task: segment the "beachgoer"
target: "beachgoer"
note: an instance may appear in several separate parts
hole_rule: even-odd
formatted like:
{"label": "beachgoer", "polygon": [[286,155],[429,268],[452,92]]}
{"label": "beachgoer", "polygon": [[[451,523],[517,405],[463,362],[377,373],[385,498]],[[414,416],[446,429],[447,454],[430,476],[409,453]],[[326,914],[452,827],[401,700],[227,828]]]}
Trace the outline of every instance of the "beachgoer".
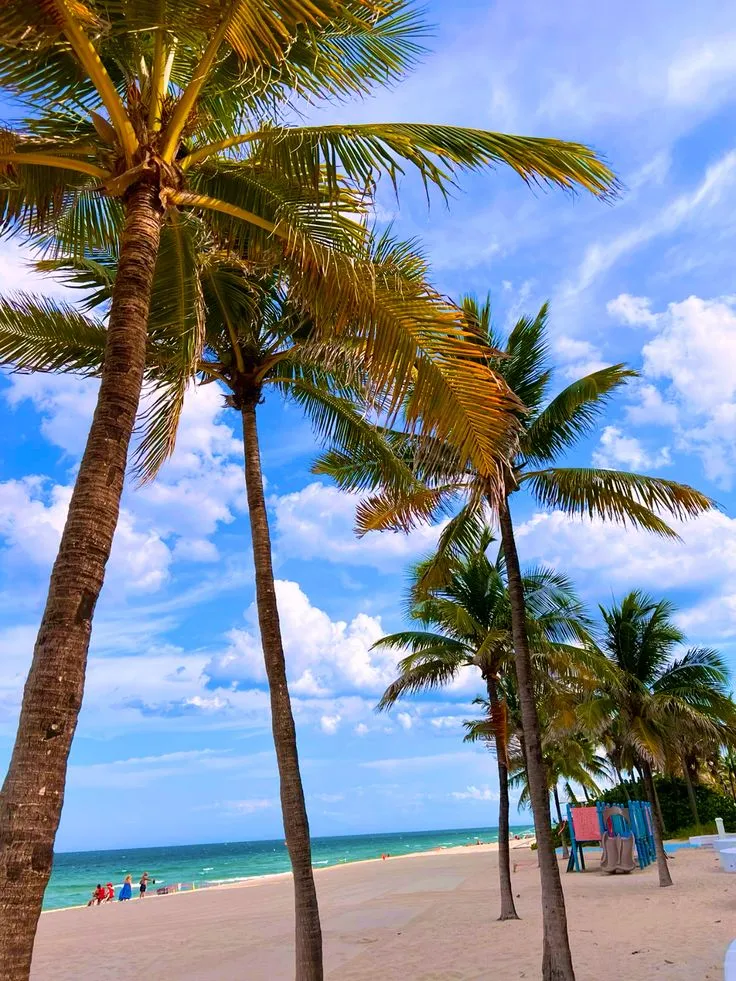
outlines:
{"label": "beachgoer", "polygon": [[94,889],[91,897],[87,904],[87,906],[99,905],[103,901],[105,894],[105,890],[99,883],[95,889]]}
{"label": "beachgoer", "polygon": [[129,900],[132,896],[132,878],[130,874],[127,874],[118,896],[119,901]]}
{"label": "beachgoer", "polygon": [[114,900],[114,887],[112,882],[107,882],[105,889],[105,902],[110,902]]}
{"label": "beachgoer", "polygon": [[144,872],[140,880],[139,887],[140,898],[145,898],[145,894],[148,886],[149,876],[147,872]]}

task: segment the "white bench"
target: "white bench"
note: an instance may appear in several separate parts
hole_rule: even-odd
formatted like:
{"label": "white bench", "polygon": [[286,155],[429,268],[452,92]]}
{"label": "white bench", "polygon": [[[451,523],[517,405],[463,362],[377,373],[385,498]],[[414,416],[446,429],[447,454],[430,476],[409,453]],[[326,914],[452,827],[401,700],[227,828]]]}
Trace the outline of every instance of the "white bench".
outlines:
{"label": "white bench", "polygon": [[727,843],[732,846],[736,846],[736,834],[729,834],[719,835],[703,835],[690,837],[689,841],[692,846],[699,847],[717,847],[718,843]]}

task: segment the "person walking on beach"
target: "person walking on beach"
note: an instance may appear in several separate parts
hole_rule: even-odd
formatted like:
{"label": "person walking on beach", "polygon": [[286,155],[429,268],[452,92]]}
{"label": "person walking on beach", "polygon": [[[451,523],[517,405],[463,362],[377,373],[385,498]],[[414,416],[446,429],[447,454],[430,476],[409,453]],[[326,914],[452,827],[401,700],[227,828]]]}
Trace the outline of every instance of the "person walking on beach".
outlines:
{"label": "person walking on beach", "polygon": [[129,873],[125,878],[118,897],[119,901],[129,900],[132,896],[132,879]]}
{"label": "person walking on beach", "polygon": [[149,876],[147,872],[144,872],[140,880],[139,887],[140,898],[145,898],[145,894],[148,886]]}

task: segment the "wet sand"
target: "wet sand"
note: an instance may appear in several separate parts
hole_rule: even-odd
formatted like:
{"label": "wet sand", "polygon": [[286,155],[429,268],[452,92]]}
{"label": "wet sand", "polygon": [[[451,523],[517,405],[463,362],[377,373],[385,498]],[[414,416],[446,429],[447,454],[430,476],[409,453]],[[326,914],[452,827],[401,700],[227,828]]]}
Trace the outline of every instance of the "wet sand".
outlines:
{"label": "wet sand", "polygon": [[[476,846],[321,869],[316,874],[324,930],[326,979],[333,981],[483,981],[539,977],[541,920],[536,855],[525,846],[514,850],[512,857],[518,868],[512,877],[520,921],[498,923],[497,853],[493,846]],[[126,981],[148,977],[195,981],[291,981],[293,974],[291,879],[286,875],[235,886],[45,914],[41,917],[31,981],[90,981],[108,977]],[[736,877],[721,872],[713,851],[682,849],[672,859],[673,889],[659,889],[655,866],[628,876],[607,876],[594,870],[581,874],[563,874],[577,981],[616,977],[637,981],[721,981],[724,952],[736,933]]]}

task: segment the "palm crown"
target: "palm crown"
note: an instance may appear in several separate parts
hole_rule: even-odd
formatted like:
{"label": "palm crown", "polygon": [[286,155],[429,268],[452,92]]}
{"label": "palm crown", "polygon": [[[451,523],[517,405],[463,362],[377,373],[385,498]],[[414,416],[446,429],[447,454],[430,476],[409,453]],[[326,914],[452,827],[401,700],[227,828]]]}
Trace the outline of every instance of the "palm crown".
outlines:
{"label": "palm crown", "polygon": [[[482,305],[468,296],[462,302],[467,328],[497,375],[501,376],[526,410],[520,414],[520,434],[516,448],[504,462],[499,494],[504,497],[526,488],[540,505],[575,514],[629,523],[666,536],[677,535],[660,516],[663,511],[677,518],[693,516],[713,506],[709,499],[691,487],[661,478],[599,468],[570,468],[555,466],[562,454],[592,432],[612,393],[636,373],[620,363],[579,378],[553,397],[549,395],[553,374],[548,354],[547,334],[548,312],[545,304],[534,318],[520,318],[506,340],[492,326],[489,300]],[[434,517],[453,507],[459,496],[466,501],[444,530],[437,558],[475,536],[483,522],[483,511],[494,488],[487,476],[470,467],[462,467],[452,448],[444,446],[439,452],[428,440],[391,432],[385,437],[394,449],[392,467],[378,466],[372,456],[336,446],[316,463],[316,472],[330,475],[347,490],[382,488],[382,492],[362,503],[358,510],[359,531],[388,528],[408,528],[416,520]]]}
{"label": "palm crown", "polygon": [[[177,274],[169,280],[173,294],[186,297],[188,212],[206,213],[211,231],[227,249],[269,268],[276,262],[293,283],[293,297],[323,305],[318,329],[334,337],[347,319],[364,321],[375,380],[393,384],[400,400],[414,379],[417,348],[432,356],[420,368],[419,389],[427,394],[421,416],[443,438],[452,432],[460,452],[485,470],[498,466],[493,443],[512,436],[506,402],[498,386],[482,384],[488,370],[468,357],[460,375],[453,357],[466,347],[457,313],[429,289],[425,305],[401,316],[376,290],[375,267],[364,259],[366,232],[363,219],[375,181],[383,173],[393,181],[410,165],[424,182],[448,193],[457,171],[505,162],[526,179],[606,193],[615,187],[610,171],[585,147],[553,140],[521,138],[449,126],[414,124],[285,126],[294,99],[343,98],[398,79],[420,54],[424,28],[413,4],[400,0],[386,4],[360,0],[209,0],[122,0],[118,2],[47,0],[33,6],[13,0],[0,13],[0,83],[26,106],[49,100],[50,108],[0,133],[0,220],[7,228],[33,236],[54,253],[86,260],[91,250],[116,250],[128,191],[143,180],[155,184]],[[167,304],[176,329],[185,331],[191,363],[197,356],[202,333],[196,303]],[[473,389],[486,391],[479,405]],[[409,420],[420,419],[409,405]]]}
{"label": "palm crown", "polygon": [[591,709],[607,720],[614,741],[623,752],[623,758],[630,763],[645,759],[656,766],[667,762],[673,736],[679,729],[721,736],[734,724],[734,708],[729,693],[729,674],[721,655],[710,648],[690,648],[680,657],[675,656],[685,638],[673,620],[674,607],[666,600],[656,601],[639,591],[634,591],[608,609],[601,609],[605,625],[601,648],[618,671],[618,680]]}
{"label": "palm crown", "polygon": [[[423,630],[403,631],[382,637],[375,646],[411,652],[399,663],[399,677],[387,688],[378,706],[385,709],[405,694],[447,685],[464,667],[478,668],[484,679],[496,679],[510,668],[513,652],[510,605],[507,588],[505,564],[501,553],[492,562],[486,554],[494,538],[489,528],[484,528],[473,550],[453,560],[448,578],[429,590],[424,587],[424,571],[431,558],[420,563],[412,570],[409,603],[409,616],[423,625]],[[528,569],[523,579],[527,607],[528,629],[535,642],[535,650],[548,665],[568,660],[572,641],[587,641],[588,618],[569,581],[565,576],[550,569]]]}

